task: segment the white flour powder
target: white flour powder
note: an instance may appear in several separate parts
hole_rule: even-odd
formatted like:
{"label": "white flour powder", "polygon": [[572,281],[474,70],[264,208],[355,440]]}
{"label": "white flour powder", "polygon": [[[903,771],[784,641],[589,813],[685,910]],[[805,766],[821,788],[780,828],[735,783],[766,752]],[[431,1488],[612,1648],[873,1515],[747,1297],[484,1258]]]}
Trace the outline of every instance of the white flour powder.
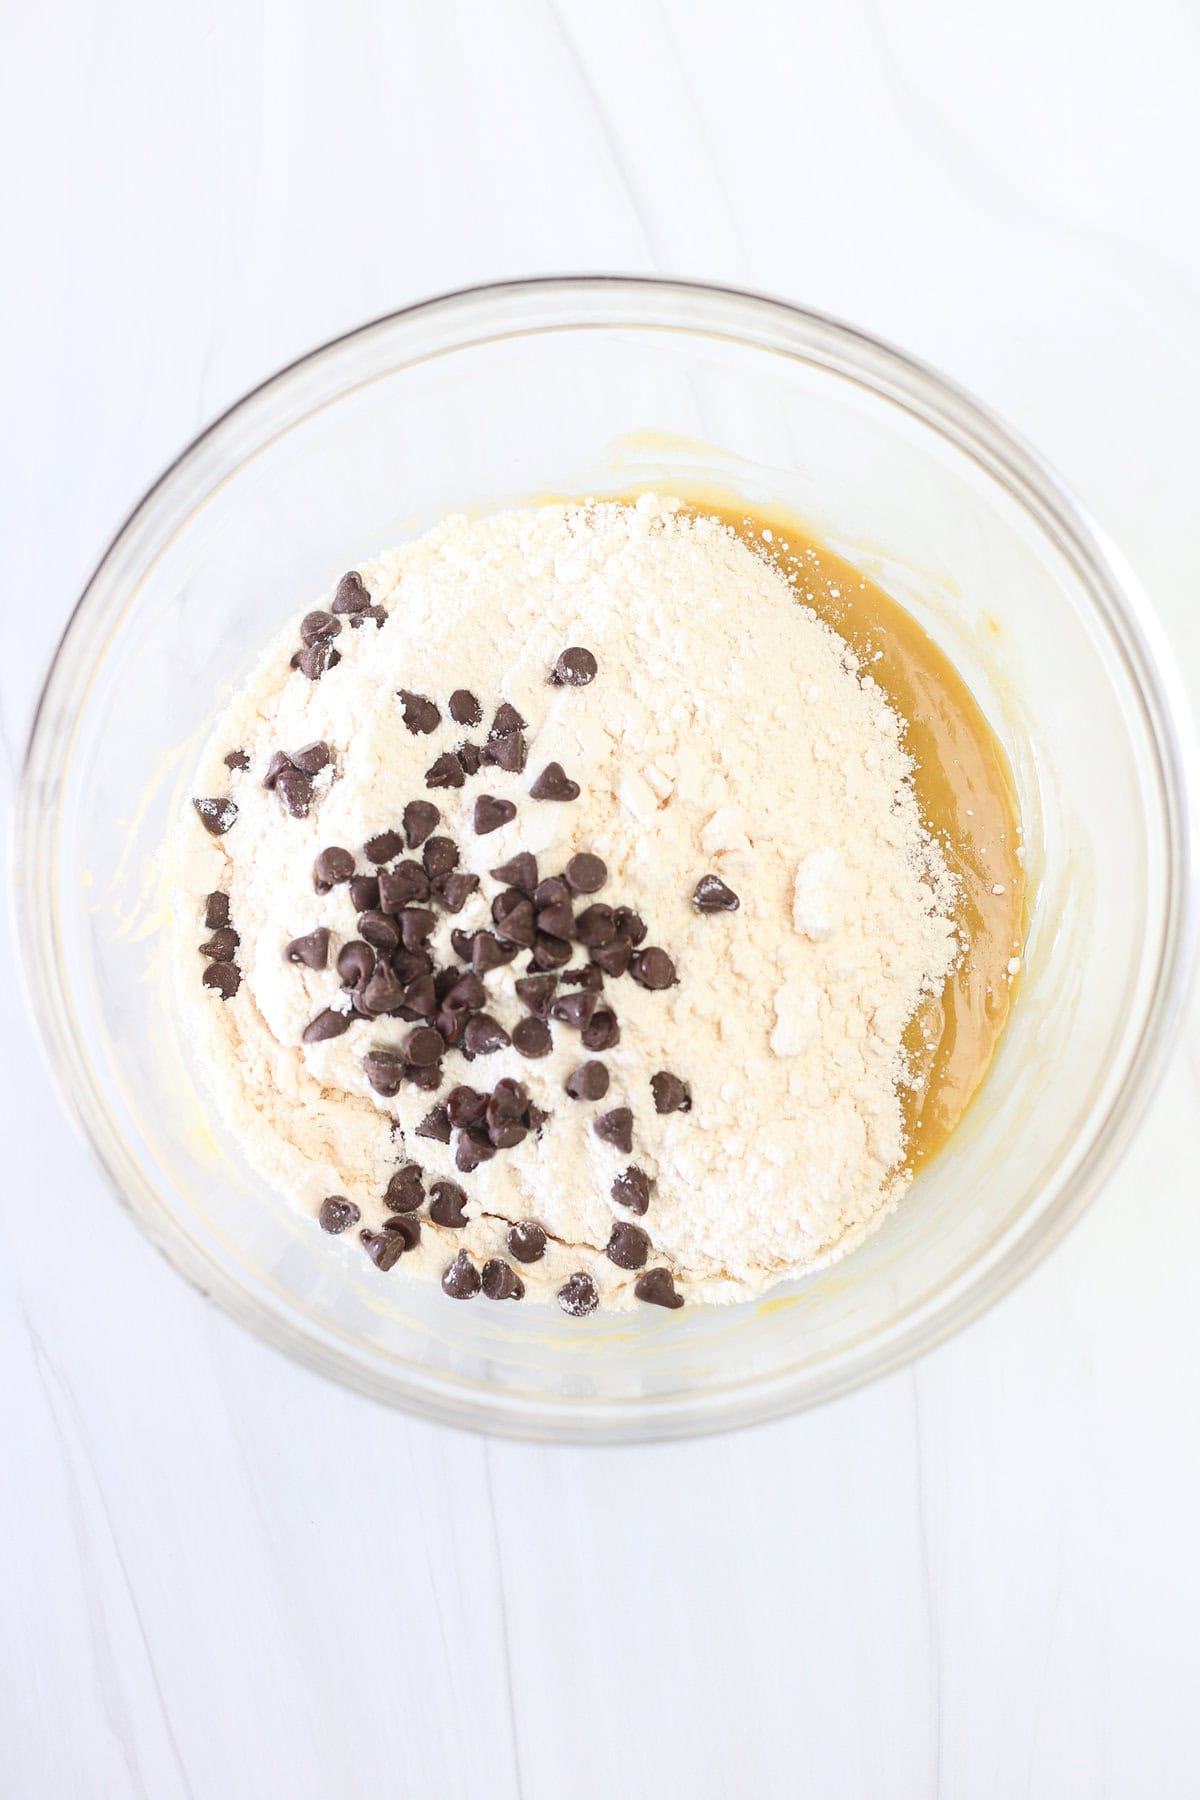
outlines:
{"label": "white flour powder", "polygon": [[[550,1236],[544,1258],[519,1269],[530,1298],[551,1297],[572,1272],[587,1271],[607,1306],[632,1305],[636,1277],[604,1254],[615,1221],[633,1217],[612,1199],[613,1179],[632,1163],[650,1177],[650,1267],[668,1267],[688,1299],[739,1300],[848,1249],[902,1191],[902,1031],[924,993],[940,985],[955,957],[951,881],[919,818],[898,718],[837,636],[797,602],[785,579],[724,526],[649,495],[634,505],[543,506],[473,521],[458,517],[360,570],[388,623],[339,633],[340,662],[315,682],[290,667],[299,621],[281,635],[215,728],[192,792],[235,801],[236,822],[215,839],[190,809],[184,832],[176,966],[182,1006],[208,1081],[255,1166],[314,1216],[325,1195],[345,1195],[378,1228],[389,1174],[409,1159],[467,1190],[466,1228],[423,1224],[399,1271],[439,1277],[452,1256],[503,1257],[509,1222],[536,1219]],[[552,1053],[532,1061],[510,1046],[469,1064],[449,1050],[443,1089],[517,1079],[548,1117],[540,1131],[464,1175],[450,1146],[414,1134],[438,1096],[404,1085],[394,1099],[374,1093],[361,1066],[365,1049],[399,1045],[413,1026],[384,1016],[324,1042],[302,1043],[303,1027],[324,1008],[343,1005],[336,951],[358,932],[347,885],[316,895],[312,862],[326,845],[346,846],[365,874],[364,841],[400,823],[406,801],[432,799],[481,887],[453,920],[441,917],[432,944],[438,964],[451,960],[449,930],[491,927],[492,869],[521,849],[536,852],[543,877],[584,849],[604,858],[610,877],[596,901],[632,906],[677,966],[678,985],[652,992],[625,976],[604,985],[621,1037],[602,1057],[612,1081],[603,1101],[569,1099],[563,1080],[585,1057],[577,1031],[554,1023]],[[457,790],[428,791],[424,771],[467,738],[482,743],[498,703],[511,702],[527,720],[528,768],[517,774],[486,767]],[[202,899],[211,888],[228,892],[243,982],[232,1000],[201,986]],[[271,755],[321,738],[332,748],[307,818],[293,818],[261,782]],[[510,1031],[524,1013],[513,986],[528,958],[487,973],[488,1012]],[[587,646],[599,664],[590,686],[551,686],[547,674],[567,645]],[[284,945],[323,924],[332,930],[328,968],[317,972],[284,960]],[[633,1152],[624,1155],[589,1129],[595,1116],[622,1105],[633,1110]],[[531,780],[554,759],[582,789],[575,802],[537,802]],[[691,1087],[692,1110],[656,1113],[649,1078],[666,1069]],[[716,874],[741,898],[739,910],[699,914],[691,898],[703,875]],[[430,736],[406,730],[400,688],[436,700],[442,721]],[[515,820],[477,837],[471,815],[481,792],[516,803]],[[450,720],[446,701],[459,688],[479,697],[484,724],[468,731]],[[249,769],[230,772],[224,758],[244,748]]]}

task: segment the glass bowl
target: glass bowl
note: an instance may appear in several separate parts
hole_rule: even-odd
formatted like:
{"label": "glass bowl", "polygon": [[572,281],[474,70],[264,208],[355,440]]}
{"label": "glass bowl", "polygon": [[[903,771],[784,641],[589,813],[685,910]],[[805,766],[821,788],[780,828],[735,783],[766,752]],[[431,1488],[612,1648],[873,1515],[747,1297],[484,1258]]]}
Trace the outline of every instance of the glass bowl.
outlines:
{"label": "glass bowl", "polygon": [[[754,1422],[834,1396],[916,1355],[977,1314],[1049,1250],[1109,1172],[1145,1103],[1179,1007],[1196,923],[1190,729],[1157,628],[1134,580],[1058,481],[982,409],[926,368],[843,324],[772,299],[679,282],[578,277],[497,285],[438,298],[375,322],[307,356],[241,400],[192,444],[134,510],[86,587],[53,661],[31,735],[19,822],[19,918],[31,1003],[65,1100],[123,1202],[181,1272],[269,1342],[347,1384],[431,1417],[500,1432],[579,1440],[660,1438]],[[995,1062],[965,1121],[880,1229],[844,1262],[753,1305],[568,1321],[552,1309],[451,1305],[434,1286],[379,1272],[263,1186],[216,1121],[176,1038],[163,945],[168,893],[160,852],[211,714],[282,620],[362,558],[446,514],[550,494],[601,494],[675,482],[782,504],[904,602],[963,672],[1010,757],[1022,810],[1033,901],[1016,1006]]]}

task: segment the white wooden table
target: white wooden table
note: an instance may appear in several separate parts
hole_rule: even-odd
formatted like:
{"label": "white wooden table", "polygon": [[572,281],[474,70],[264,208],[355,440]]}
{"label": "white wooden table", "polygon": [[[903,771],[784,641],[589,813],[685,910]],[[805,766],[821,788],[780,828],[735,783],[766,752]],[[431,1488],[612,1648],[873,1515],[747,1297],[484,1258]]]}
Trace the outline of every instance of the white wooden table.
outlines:
{"label": "white wooden table", "polygon": [[[919,1366],[819,1413],[723,1441],[593,1453],[489,1443],[394,1416],[287,1365],[204,1303],[133,1232],[68,1129],[10,994],[1,1089],[9,1175],[0,1188],[0,1557],[0,1793],[4,1800],[208,1800],[612,1796],[1183,1800],[1200,1792],[1197,1740],[1200,1010],[1121,1171],[1067,1243],[1003,1306]],[[42,668],[83,579],[126,508],[182,443],[248,385],[326,336],[427,293],[499,275],[600,268],[693,274],[774,290],[841,314],[924,355],[977,392],[1052,458],[1135,563],[1200,697],[1196,522],[1200,405],[1200,14],[1181,0],[1011,0],[1000,8],[926,0],[608,0],[204,0],[54,0],[5,11],[0,71],[6,250],[0,558],[5,774],[10,788]]]}

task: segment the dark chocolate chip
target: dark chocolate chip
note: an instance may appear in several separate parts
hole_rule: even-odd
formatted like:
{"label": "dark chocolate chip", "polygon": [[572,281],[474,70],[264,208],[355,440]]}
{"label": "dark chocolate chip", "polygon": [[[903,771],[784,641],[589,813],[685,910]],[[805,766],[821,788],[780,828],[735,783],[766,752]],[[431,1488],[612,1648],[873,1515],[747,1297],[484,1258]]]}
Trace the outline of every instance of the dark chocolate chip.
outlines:
{"label": "dark chocolate chip", "polygon": [[620,1042],[620,1029],[615,1014],[610,1010],[602,1008],[595,1011],[591,1019],[582,1029],[582,1043],[585,1048],[594,1052],[602,1052],[612,1048]]}
{"label": "dark chocolate chip", "polygon": [[495,1149],[486,1137],[482,1138],[474,1134],[484,1128],[475,1127],[473,1131],[460,1133],[455,1150],[455,1165],[462,1172],[471,1173],[484,1162],[494,1157]]}
{"label": "dark chocolate chip", "polygon": [[611,1190],[613,1200],[638,1215],[644,1215],[648,1209],[651,1185],[649,1177],[639,1166],[631,1165],[620,1175],[614,1179]]}
{"label": "dark chocolate chip", "polygon": [[463,1038],[463,1043],[473,1056],[486,1056],[508,1045],[511,1041],[508,1033],[498,1021],[486,1013],[478,1013],[469,1020]]}
{"label": "dark chocolate chip", "polygon": [[458,724],[470,726],[480,723],[482,718],[482,711],[476,696],[467,689],[458,689],[451,694],[448,705],[451,718]]}
{"label": "dark chocolate chip", "polygon": [[361,938],[377,950],[390,954],[401,946],[401,934],[399,924],[395,918],[381,910],[369,910],[358,915],[357,928]]}
{"label": "dark chocolate chip", "polygon": [[508,905],[498,910],[499,903],[505,896],[499,896],[493,904],[493,914],[495,921],[495,934],[504,941],[527,948],[531,947],[536,939],[533,904],[514,890],[506,890],[514,897]]}
{"label": "dark chocolate chip", "polygon": [[441,1280],[442,1289],[450,1297],[457,1299],[470,1299],[480,1292],[481,1280],[479,1271],[465,1251],[460,1251],[443,1273]]}
{"label": "dark chocolate chip", "polygon": [[445,1050],[445,1044],[439,1033],[431,1027],[421,1025],[410,1031],[404,1041],[403,1049],[406,1062],[413,1067],[428,1068],[439,1061]]}
{"label": "dark chocolate chip", "polygon": [[274,789],[286,811],[294,818],[305,818],[308,814],[313,794],[312,780],[305,772],[292,765],[279,772],[274,785]]}
{"label": "dark chocolate chip", "polygon": [[331,759],[330,746],[323,740],[314,740],[292,753],[291,760],[295,766],[311,776],[315,775],[328,765]]}
{"label": "dark chocolate chip", "polygon": [[314,888],[318,894],[327,894],[335,886],[350,879],[354,875],[355,863],[352,854],[344,848],[336,845],[323,849],[315,859],[313,876]]}
{"label": "dark chocolate chip", "polygon": [[269,790],[274,790],[279,776],[283,772],[296,766],[289,754],[281,750],[272,753],[262,785]]}
{"label": "dark chocolate chip", "polygon": [[506,1243],[511,1254],[524,1264],[529,1264],[540,1260],[544,1253],[547,1240],[546,1233],[540,1225],[530,1219],[512,1224],[506,1235]]}
{"label": "dark chocolate chip", "polygon": [[377,866],[391,862],[401,855],[404,845],[403,837],[396,830],[386,830],[370,838],[363,847],[368,860]]}
{"label": "dark chocolate chip", "polygon": [[229,895],[218,890],[208,894],[205,901],[204,924],[207,929],[212,930],[228,925],[230,920]]}
{"label": "dark chocolate chip", "polygon": [[485,1118],[489,1096],[463,1083],[451,1090],[445,1099],[446,1110],[451,1124],[454,1128],[463,1130]]}
{"label": "dark chocolate chip", "polygon": [[581,790],[578,784],[568,777],[560,764],[553,761],[547,764],[531,785],[529,791],[531,797],[540,801],[570,802],[578,798]]}
{"label": "dark chocolate chip", "polygon": [[656,1268],[648,1271],[637,1280],[634,1287],[635,1296],[641,1301],[673,1309],[684,1306],[684,1298],[676,1292],[672,1273],[667,1268]]}
{"label": "dark chocolate chip", "polygon": [[545,1020],[548,1016],[550,1003],[553,999],[559,978],[553,973],[521,976],[515,982],[515,991],[522,1002],[536,1018]]}
{"label": "dark chocolate chip", "polygon": [[740,903],[739,897],[717,875],[707,874],[700,879],[693,893],[693,904],[696,910],[703,913],[738,910]]}
{"label": "dark chocolate chip", "polygon": [[447,1179],[440,1179],[431,1185],[429,1215],[434,1222],[445,1227],[460,1229],[467,1224],[465,1209],[467,1197],[463,1189],[456,1183]]}
{"label": "dark chocolate chip", "polygon": [[397,977],[389,962],[380,957],[373,973],[361,990],[362,1003],[369,1015],[376,1016],[397,1011],[404,1003],[405,984]]}
{"label": "dark chocolate chip", "polygon": [[692,1106],[692,1097],[689,1085],[669,1071],[660,1071],[652,1076],[650,1083],[657,1113],[688,1112]]}
{"label": "dark chocolate chip", "polygon": [[530,1058],[541,1058],[550,1052],[552,1040],[549,1028],[542,1020],[532,1016],[525,1016],[513,1027],[512,1044],[521,1055]]}
{"label": "dark chocolate chip", "polygon": [[633,954],[633,947],[627,937],[619,936],[609,944],[591,949],[589,953],[592,963],[609,976],[618,978],[626,972],[629,967]]}
{"label": "dark chocolate chip", "polygon": [[390,1177],[384,1197],[384,1203],[390,1212],[401,1214],[413,1212],[423,1204],[425,1197],[420,1166],[411,1162],[397,1169]]}
{"label": "dark chocolate chip", "polygon": [[357,876],[352,878],[349,884],[350,897],[355,910],[360,913],[379,910],[380,895],[378,878],[374,876]]}
{"label": "dark chocolate chip", "polygon": [[426,786],[432,789],[462,788],[465,778],[463,767],[457,756],[452,752],[446,752],[439,756],[427,771],[424,778]]}
{"label": "dark chocolate chip", "polygon": [[552,876],[539,881],[533,893],[534,904],[539,910],[564,903],[571,904],[571,891],[563,876]]}
{"label": "dark chocolate chip", "polygon": [[588,894],[598,891],[606,882],[608,873],[606,865],[601,858],[591,853],[582,852],[573,856],[567,864],[564,872],[566,881],[575,892]]}
{"label": "dark chocolate chip", "polygon": [[525,1118],[529,1107],[528,1092],[522,1083],[509,1077],[498,1080],[489,1099],[489,1117],[494,1113],[496,1117],[511,1119]]}
{"label": "dark chocolate chip", "polygon": [[405,1252],[414,1249],[421,1238],[421,1221],[417,1217],[400,1215],[386,1218],[383,1222],[383,1231],[398,1235],[403,1241]]}
{"label": "dark chocolate chip", "polygon": [[359,1237],[373,1263],[383,1272],[389,1271],[405,1252],[407,1245],[404,1237],[398,1233],[385,1230],[377,1233],[367,1230],[359,1232]]}
{"label": "dark chocolate chip", "polygon": [[412,734],[428,734],[434,731],[440,723],[441,715],[439,707],[432,699],[408,690],[398,690],[398,696],[402,703],[405,727]]}
{"label": "dark chocolate chip", "polygon": [[443,1005],[451,1011],[474,1012],[480,1010],[486,1002],[486,991],[477,973],[473,970],[466,970],[448,988],[442,998]]}
{"label": "dark chocolate chip", "polygon": [[527,745],[523,733],[517,731],[506,736],[490,740],[483,752],[483,761],[508,772],[520,772],[525,768],[527,757]]}
{"label": "dark chocolate chip", "polygon": [[305,1027],[302,1036],[305,1043],[314,1043],[338,1037],[347,1031],[352,1021],[352,1015],[348,1012],[337,1011],[331,1008],[320,1013]]}
{"label": "dark chocolate chip", "polygon": [[564,1085],[567,1093],[574,1099],[587,1100],[601,1099],[607,1092],[609,1085],[609,1073],[604,1063],[593,1060],[579,1065],[567,1079]]}
{"label": "dark chocolate chip", "polygon": [[438,825],[441,816],[438,808],[430,802],[415,800],[406,804],[403,813],[403,823],[409,849],[415,849],[422,845]]}
{"label": "dark chocolate chip", "polygon": [[602,948],[613,943],[617,936],[613,910],[604,903],[594,903],[581,912],[576,921],[576,934],[580,942],[589,948]]}
{"label": "dark chocolate chip", "polygon": [[358,1221],[361,1215],[359,1207],[344,1196],[332,1195],[322,1200],[319,1210],[318,1218],[321,1228],[328,1233],[336,1236]]}
{"label": "dark chocolate chip", "polygon": [[410,1012],[416,1014],[419,1018],[432,1019],[438,1011],[438,1006],[433,975],[426,973],[418,976],[406,985],[403,1011],[406,1017]]}
{"label": "dark chocolate chip", "polygon": [[470,895],[479,887],[479,877],[472,872],[453,870],[434,878],[431,884],[432,894],[444,907],[447,912],[454,914],[460,912]]}
{"label": "dark chocolate chip", "polygon": [[571,1317],[582,1318],[595,1311],[599,1303],[599,1298],[593,1279],[584,1270],[572,1274],[558,1291],[558,1302],[563,1311]]}
{"label": "dark chocolate chip", "polygon": [[241,980],[241,974],[235,963],[224,961],[213,961],[206,966],[202,975],[202,984],[217,990],[224,1002],[237,993]]}
{"label": "dark chocolate chip", "polygon": [[472,941],[471,957],[474,970],[481,975],[510,961],[517,952],[517,946],[502,943],[491,934],[483,931],[476,933]]}
{"label": "dark chocolate chip", "polygon": [[239,935],[235,929],[227,926],[217,930],[204,942],[199,945],[199,953],[208,958],[220,961],[232,961],[240,941]]}
{"label": "dark chocolate chip", "polygon": [[674,984],[677,979],[674,962],[665,951],[657,947],[651,947],[637,953],[630,965],[630,972],[639,985],[651,990],[663,990]]}
{"label": "dark chocolate chip", "polygon": [[477,744],[465,742],[456,749],[455,753],[466,777],[474,776],[483,764],[483,752]]}
{"label": "dark chocolate chip", "polygon": [[357,571],[350,571],[343,575],[338,585],[332,607],[333,612],[341,614],[361,612],[370,605],[370,594]]}
{"label": "dark chocolate chip", "polygon": [[550,677],[551,684],[558,685],[582,686],[588,684],[596,677],[598,666],[595,656],[586,648],[573,646],[564,650],[557,659]]}
{"label": "dark chocolate chip", "polygon": [[474,831],[479,835],[486,835],[508,823],[516,816],[516,806],[512,801],[488,795],[481,795],[475,801],[473,815]]}
{"label": "dark chocolate chip", "polygon": [[542,906],[537,914],[537,927],[539,932],[566,940],[571,936],[576,926],[572,908],[568,900],[554,904]]}
{"label": "dark chocolate chip", "polygon": [[305,646],[311,646],[331,640],[341,632],[341,621],[330,612],[322,610],[312,610],[303,617],[300,627],[300,635]]}
{"label": "dark chocolate chip", "polygon": [[409,1084],[423,1091],[438,1091],[442,1085],[444,1074],[441,1062],[423,1068],[408,1067],[406,1072]]}
{"label": "dark chocolate chip", "polygon": [[428,838],[422,851],[422,863],[426,873],[431,880],[447,874],[457,868],[460,859],[458,847],[452,839],[442,836]]}
{"label": "dark chocolate chip", "polygon": [[501,1258],[493,1258],[485,1263],[482,1273],[482,1291],[488,1297],[497,1301],[510,1299],[519,1300],[524,1297],[524,1283],[511,1266]]}
{"label": "dark chocolate chip", "polygon": [[579,986],[597,994],[602,992],[604,980],[603,971],[597,966],[590,964],[581,968],[565,970],[559,978],[563,985]]}
{"label": "dark chocolate chip", "polygon": [[538,933],[533,948],[532,968],[548,970],[560,969],[569,962],[572,954],[571,945],[564,940],[547,934]]}
{"label": "dark chocolate chip", "polygon": [[368,943],[357,939],[348,941],[339,951],[336,963],[337,973],[348,986],[356,986],[367,981],[374,971],[376,959],[375,951]]}
{"label": "dark chocolate chip", "polygon": [[647,932],[647,926],[640,916],[630,908],[619,906],[614,910],[614,920],[619,935],[628,938],[634,946],[642,944]]}
{"label": "dark chocolate chip", "polygon": [[396,913],[416,902],[423,902],[429,898],[429,879],[421,865],[413,859],[406,859],[397,864],[394,869],[381,871],[379,878],[381,911]]}
{"label": "dark chocolate chip", "polygon": [[370,620],[380,629],[389,616],[387,612],[382,606],[374,605],[350,616],[348,621],[352,629],[356,629],[364,625]]}
{"label": "dark chocolate chip", "polygon": [[401,930],[404,947],[409,952],[423,950],[436,924],[436,915],[426,907],[406,907],[395,916]]}
{"label": "dark chocolate chip", "polygon": [[596,994],[582,988],[559,996],[550,1005],[549,1018],[562,1022],[581,1032],[591,1019],[597,1004]]}
{"label": "dark chocolate chip", "polygon": [[593,1123],[593,1131],[598,1138],[612,1145],[624,1154],[629,1154],[632,1149],[633,1133],[633,1113],[628,1107],[619,1107],[597,1117]]}
{"label": "dark chocolate chip", "polygon": [[231,799],[215,797],[193,798],[193,805],[208,834],[215,836],[222,836],[230,829],[238,814],[238,807]]}
{"label": "dark chocolate chip", "polygon": [[383,1097],[390,1098],[397,1094],[406,1076],[406,1068],[403,1057],[393,1050],[377,1049],[366,1052],[362,1060],[363,1070],[372,1089]]}
{"label": "dark chocolate chip", "polygon": [[532,897],[538,884],[538,874],[536,856],[523,850],[498,867],[490,871],[492,876],[510,886],[518,889],[526,895]]}
{"label": "dark chocolate chip", "polygon": [[644,1267],[651,1247],[650,1236],[643,1228],[628,1221],[618,1221],[613,1227],[606,1249],[607,1257],[617,1266],[626,1270],[635,1270]]}
{"label": "dark chocolate chip", "polygon": [[489,742],[496,740],[522,730],[526,727],[527,722],[511,703],[502,702],[498,708],[489,732]]}
{"label": "dark chocolate chip", "polygon": [[294,938],[282,954],[291,963],[304,963],[305,968],[325,968],[329,959],[329,927],[319,924],[316,931],[309,931],[300,938]]}
{"label": "dark chocolate chip", "polygon": [[315,681],[341,661],[340,653],[328,642],[318,642],[305,649],[292,658],[292,665],[297,668],[311,681]]}
{"label": "dark chocolate chip", "polygon": [[449,1144],[451,1139],[451,1128],[445,1105],[435,1105],[415,1128],[415,1135],[445,1144]]}
{"label": "dark chocolate chip", "polygon": [[237,749],[227,754],[224,759],[225,766],[231,770],[240,772],[250,768],[250,759],[244,749]]}

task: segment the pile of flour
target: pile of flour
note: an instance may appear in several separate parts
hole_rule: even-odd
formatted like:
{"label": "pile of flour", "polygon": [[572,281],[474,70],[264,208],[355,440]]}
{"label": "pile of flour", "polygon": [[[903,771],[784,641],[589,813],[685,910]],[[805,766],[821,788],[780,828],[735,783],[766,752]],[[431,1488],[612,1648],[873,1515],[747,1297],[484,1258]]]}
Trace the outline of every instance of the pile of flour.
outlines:
{"label": "pile of flour", "polygon": [[[452,1256],[503,1257],[509,1224],[533,1218],[549,1236],[544,1258],[520,1270],[529,1299],[550,1298],[574,1271],[588,1272],[605,1306],[633,1305],[634,1276],[604,1255],[614,1222],[613,1176],[631,1160],[650,1176],[653,1197],[640,1223],[686,1299],[739,1300],[847,1250],[903,1190],[903,1031],[923,995],[940,987],[956,956],[953,883],[919,816],[899,718],[838,636],[799,604],[784,577],[725,526],[650,494],[633,504],[546,505],[473,520],[458,516],[358,570],[387,623],[339,634],[340,660],[314,681],[292,665],[299,623],[283,631],[215,727],[190,792],[233,800],[238,817],[224,836],[211,837],[191,807],[181,828],[176,967],[181,1006],[208,1083],[255,1167],[315,1217],[326,1195],[346,1196],[376,1229],[390,1173],[409,1160],[467,1190],[467,1225],[453,1230],[428,1221],[398,1272],[440,1277]],[[366,839],[396,827],[414,797],[433,800],[481,886],[457,917],[439,921],[434,944],[449,959],[449,929],[491,927],[492,869],[523,849],[557,872],[579,850],[603,857],[610,879],[601,899],[635,908],[678,969],[678,985],[652,992],[626,977],[604,987],[621,1027],[603,1108],[567,1098],[562,1084],[581,1059],[578,1034],[558,1026],[550,1055],[530,1061],[510,1046],[468,1065],[448,1052],[445,1085],[520,1080],[547,1121],[521,1144],[462,1175],[449,1146],[416,1134],[436,1095],[410,1088],[382,1099],[363,1076],[364,1047],[399,1042],[411,1027],[383,1018],[324,1042],[303,1043],[304,1026],[338,997],[337,947],[357,934],[348,887],[314,893],[313,860],[329,844],[361,856]],[[424,772],[465,738],[445,702],[463,688],[478,696],[486,723],[505,701],[525,718],[530,761],[523,773],[487,768],[456,790],[428,791]],[[210,891],[227,893],[243,980],[231,999],[201,985],[197,927]],[[262,781],[272,755],[316,740],[331,746],[307,818],[291,817]],[[524,1011],[514,991],[525,957],[487,973],[488,1011],[510,1031]],[[618,1105],[634,1113],[634,1153],[624,1158],[588,1128],[594,1112]],[[328,968],[317,971],[284,960],[284,945],[323,924],[333,931]],[[599,668],[587,687],[552,685],[547,676],[566,645],[587,647]],[[553,759],[582,790],[573,803],[531,802],[531,779]],[[516,803],[516,818],[485,837],[474,835],[472,807],[481,791]],[[667,1069],[691,1088],[691,1111],[656,1112],[649,1077]],[[442,722],[430,736],[406,730],[399,689],[437,700]],[[693,890],[712,873],[740,898],[736,911],[698,912]]]}

